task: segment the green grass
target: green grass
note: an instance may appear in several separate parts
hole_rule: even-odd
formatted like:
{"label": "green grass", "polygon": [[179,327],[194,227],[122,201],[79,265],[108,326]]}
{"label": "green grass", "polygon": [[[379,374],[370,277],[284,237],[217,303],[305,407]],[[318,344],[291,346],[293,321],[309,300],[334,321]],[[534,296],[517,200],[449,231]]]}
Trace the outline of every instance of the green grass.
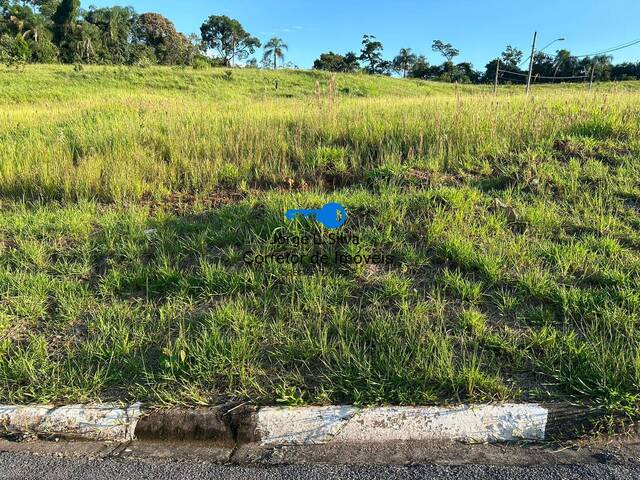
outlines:
{"label": "green grass", "polygon": [[[531,99],[523,98],[520,87],[504,87],[496,98],[489,88],[352,75],[336,77],[316,72],[282,72],[92,67],[79,72],[63,65],[0,71],[0,187],[0,402],[43,402],[134,399],[167,404],[203,404],[228,399],[296,405],[306,403],[411,404],[518,399],[567,399],[632,413],[640,401],[640,94],[637,82],[597,86],[592,93],[583,85],[537,86]],[[345,204],[350,218],[340,234],[358,236],[358,245],[330,244],[327,230],[310,221],[284,222],[286,208],[319,207],[331,200]],[[284,251],[306,256],[302,265],[245,263],[248,251],[267,255]],[[334,263],[335,256],[385,254],[394,260],[386,265]],[[294,243],[301,234],[325,239],[322,245]],[[328,264],[319,267],[308,260],[314,254],[327,254]],[[278,237],[292,240],[284,247],[272,244]]]}

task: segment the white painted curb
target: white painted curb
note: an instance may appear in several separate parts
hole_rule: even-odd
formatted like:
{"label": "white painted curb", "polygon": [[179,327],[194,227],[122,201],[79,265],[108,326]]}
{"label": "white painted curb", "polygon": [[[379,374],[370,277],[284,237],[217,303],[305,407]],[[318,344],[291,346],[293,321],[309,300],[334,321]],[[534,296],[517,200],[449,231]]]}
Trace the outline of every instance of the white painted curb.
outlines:
{"label": "white painted curb", "polygon": [[358,408],[347,406],[332,406],[328,407],[302,407],[298,408],[276,407],[267,407],[261,408],[257,411],[255,428],[257,437],[262,445],[311,444],[319,444],[326,443],[336,436],[340,431],[358,412]]}
{"label": "white painted curb", "polygon": [[270,407],[259,409],[256,415],[255,429],[261,445],[300,445],[317,444],[404,441],[451,440],[474,442],[496,442],[520,440],[544,440],[549,410],[537,404],[503,404],[499,405],[464,405],[450,408],[440,407],[388,407],[359,409],[347,406],[327,407],[304,407],[300,408]]}
{"label": "white painted curb", "polygon": [[33,434],[47,436],[61,436],[91,440],[110,440],[119,441],[132,440],[137,422],[141,414],[140,404],[135,404],[124,409],[113,405],[71,405],[58,407],[50,406],[18,406],[0,405],[0,432],[6,434]]}
{"label": "white painted curb", "polygon": [[[257,441],[261,446],[365,443],[407,441],[454,440],[469,442],[502,442],[522,440],[544,441],[550,417],[549,410],[537,404],[502,404],[498,405],[464,405],[452,407],[398,407],[360,408],[349,406],[307,407],[296,408],[280,407],[268,407],[238,411],[236,417],[226,416],[216,420],[224,431],[232,431],[231,424],[242,425],[238,432],[238,438],[228,438],[227,442],[243,443]],[[142,414],[140,404],[124,407],[108,405],[30,406],[0,405],[0,435],[35,435],[47,437],[61,437],[91,440],[129,441],[134,439],[136,426]],[[157,423],[168,426],[165,430],[172,431],[175,415],[158,413]],[[186,427],[198,430],[200,425],[189,423]],[[208,418],[204,417],[200,420],[206,423]]]}

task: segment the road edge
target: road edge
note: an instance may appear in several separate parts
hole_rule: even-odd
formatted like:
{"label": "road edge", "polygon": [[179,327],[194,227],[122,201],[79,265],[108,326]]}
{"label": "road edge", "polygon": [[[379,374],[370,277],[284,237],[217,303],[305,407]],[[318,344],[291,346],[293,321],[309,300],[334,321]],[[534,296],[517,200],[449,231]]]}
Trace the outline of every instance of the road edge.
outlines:
{"label": "road edge", "polygon": [[49,405],[0,405],[0,436],[9,437],[34,436],[42,438],[60,438],[109,441],[154,440],[194,440],[211,442],[227,448],[249,443],[264,446],[362,443],[369,442],[450,440],[474,443],[487,443],[533,441],[544,441],[557,436],[568,438],[583,433],[587,425],[593,424],[596,418],[591,410],[556,404],[547,406],[537,403],[478,404],[449,406],[401,407],[396,406],[361,408],[354,406],[290,407],[256,407],[244,405],[220,405],[212,407],[152,409],[145,408],[139,403],[127,406],[109,404],[53,406]]}

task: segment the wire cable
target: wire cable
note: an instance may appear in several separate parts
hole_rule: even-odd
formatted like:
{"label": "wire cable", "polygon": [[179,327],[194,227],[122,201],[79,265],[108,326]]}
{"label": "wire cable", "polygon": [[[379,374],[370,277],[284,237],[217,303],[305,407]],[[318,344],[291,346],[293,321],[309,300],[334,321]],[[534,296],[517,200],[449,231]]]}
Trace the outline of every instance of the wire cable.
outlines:
{"label": "wire cable", "polygon": [[[602,55],[628,48],[635,45],[640,44],[640,39],[629,41],[601,51],[588,54],[578,55],[570,55],[570,58],[578,59]],[[574,76],[557,76],[549,77],[551,76],[534,75],[535,79],[552,80],[562,80],[585,79],[590,77],[590,75]],[[507,70],[502,69],[498,70],[500,74],[505,73],[522,77],[528,77],[528,73],[515,72]],[[531,59],[531,55],[517,66],[520,67]],[[542,49],[535,53],[540,53],[545,49]]]}
{"label": "wire cable", "polygon": [[[601,51],[588,54],[576,55],[571,55],[572,58],[583,58],[595,56],[613,52],[628,48],[635,45],[640,44],[640,38],[635,40],[629,41],[606,49]],[[531,59],[531,55],[530,55],[517,66],[520,67]],[[539,50],[535,53],[540,53],[544,50]]]}
{"label": "wire cable", "polygon": [[640,38],[617,46],[606,49],[602,51],[589,54],[581,55],[572,55],[572,57],[577,58],[582,58],[600,55],[617,51],[633,46],[640,43]]}
{"label": "wire cable", "polygon": [[507,70],[500,69],[500,73],[507,73],[520,76],[527,77],[528,75],[527,73],[515,72]]}
{"label": "wire cable", "polygon": [[[589,75],[575,76],[545,76],[535,74],[531,76],[540,79],[553,79],[557,80],[568,79],[574,79],[589,78]],[[528,73],[515,72],[507,70],[500,69],[500,73],[506,73],[518,76],[524,77],[528,77]]]}

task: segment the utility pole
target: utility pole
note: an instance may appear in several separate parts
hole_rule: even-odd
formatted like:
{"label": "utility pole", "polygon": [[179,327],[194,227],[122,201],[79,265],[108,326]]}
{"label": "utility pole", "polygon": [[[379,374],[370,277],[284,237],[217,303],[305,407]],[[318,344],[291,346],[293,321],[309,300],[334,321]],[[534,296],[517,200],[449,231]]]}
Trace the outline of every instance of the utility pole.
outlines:
{"label": "utility pole", "polygon": [[534,61],[535,51],[537,36],[537,32],[534,32],[530,62],[527,82],[526,89],[526,95],[529,95],[532,76],[533,67]]}
{"label": "utility pole", "polygon": [[593,85],[595,70],[595,63],[592,67],[590,81],[589,89],[591,92]]}
{"label": "utility pole", "polygon": [[498,58],[497,61],[496,67],[496,71],[494,85],[494,94],[498,95],[497,94],[498,82],[499,77],[500,65],[500,58]]}

